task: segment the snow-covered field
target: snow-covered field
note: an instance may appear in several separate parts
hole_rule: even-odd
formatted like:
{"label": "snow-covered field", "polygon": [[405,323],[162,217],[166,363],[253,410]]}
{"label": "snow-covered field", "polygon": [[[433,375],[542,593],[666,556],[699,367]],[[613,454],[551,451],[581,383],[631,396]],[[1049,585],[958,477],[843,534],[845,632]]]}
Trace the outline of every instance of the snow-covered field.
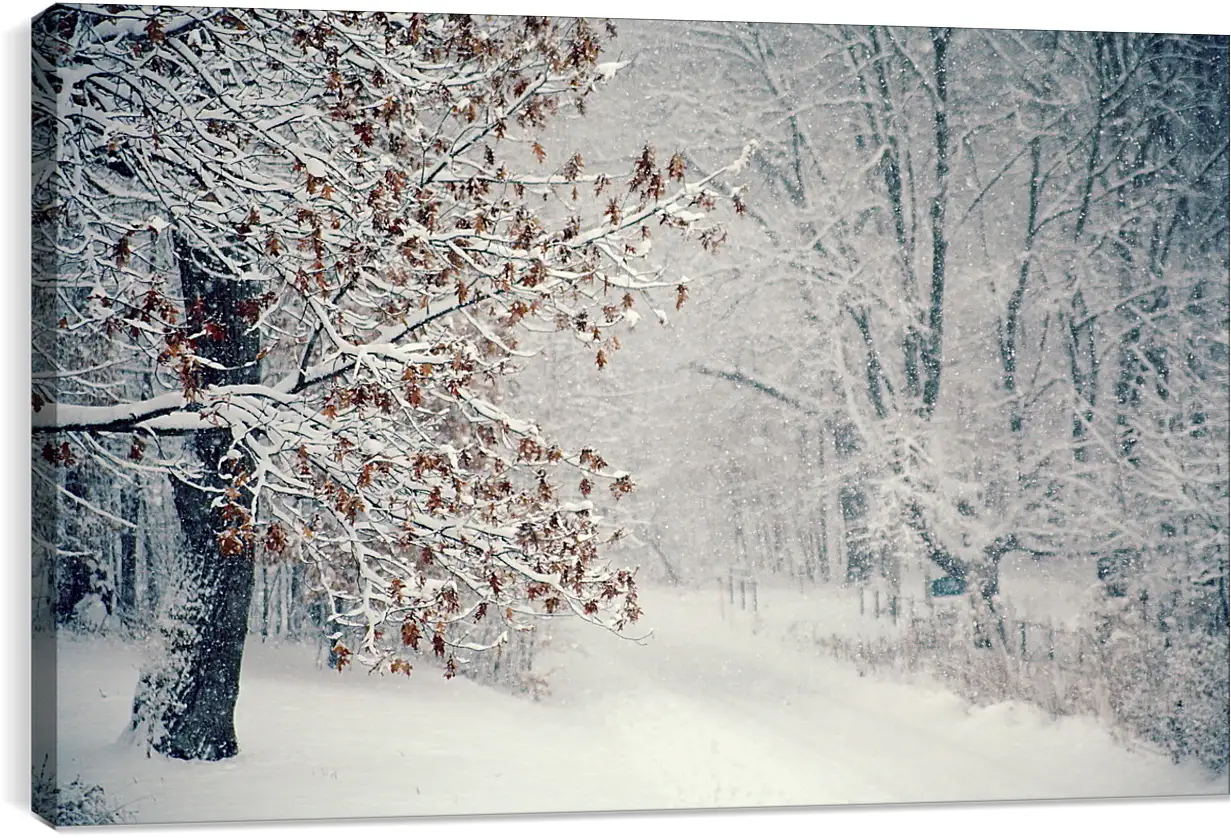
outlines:
{"label": "snow-covered field", "polygon": [[717,608],[717,595],[653,590],[643,594],[651,637],[638,644],[571,624],[557,623],[541,664],[552,688],[538,703],[459,679],[447,682],[428,666],[410,678],[320,669],[312,647],[248,642],[237,716],[241,755],[217,764],[188,764],[164,759],[119,743],[143,651],[108,640],[64,637],[59,646],[60,777],[101,784],[141,822],[429,815],[1128,796],[1227,794],[1227,781],[1138,749],[1130,752],[1089,719],[1049,719],[1030,707],[1010,704],[974,709],[944,691],[859,676],[849,667],[782,644]]}

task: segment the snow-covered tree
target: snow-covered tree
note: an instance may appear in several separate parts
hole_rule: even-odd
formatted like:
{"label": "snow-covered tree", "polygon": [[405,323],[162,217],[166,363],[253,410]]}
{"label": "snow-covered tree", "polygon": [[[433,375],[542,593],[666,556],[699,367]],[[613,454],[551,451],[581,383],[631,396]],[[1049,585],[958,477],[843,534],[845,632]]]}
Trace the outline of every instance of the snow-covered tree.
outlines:
{"label": "snow-covered tree", "polygon": [[[672,438],[700,464],[664,463],[662,481],[644,494],[708,520],[709,532],[686,531],[677,546],[685,575],[729,554],[774,571],[780,519],[798,546],[850,580],[883,574],[891,587],[904,566],[957,577],[978,595],[980,643],[1003,644],[999,566],[1010,556],[1048,566],[1089,559],[1102,577],[1089,612],[1119,683],[1138,686],[1119,719],[1178,753],[1225,765],[1227,604],[1228,250],[1227,42],[1222,38],[1151,34],[987,31],[680,22],[638,29],[629,77],[650,101],[662,134],[701,157],[734,153],[749,135],[760,142],[748,168],[722,183],[741,190],[747,219],[679,333],[684,363],[660,384],[692,399]],[[1141,636],[1138,646],[1110,640]]]}
{"label": "snow-covered tree", "polygon": [[337,635],[334,660],[410,674],[413,649],[431,650],[452,674],[467,656],[546,615],[568,613],[617,631],[639,616],[633,574],[605,565],[592,492],[619,498],[632,482],[591,447],[559,448],[534,423],[502,410],[502,383],[521,363],[520,335],[537,329],[568,331],[601,367],[619,346],[616,332],[657,289],[682,302],[687,289],[647,259],[647,241],[665,225],[709,248],[722,234],[704,218],[718,196],[687,176],[682,158],[660,159],[647,145],[626,177],[588,173],[581,152],[542,144],[543,126],[560,108],[584,109],[589,93],[620,68],[598,60],[604,39],[615,30],[578,19],[112,6],[56,6],[33,24],[35,468],[71,494],[70,475],[86,461],[128,484],[141,475],[168,476],[183,537],[183,583],[161,620],[168,653],[143,672],[134,703],[132,730],[158,751],[179,758],[224,759],[237,751],[232,719],[257,552],[299,554],[314,565],[333,622],[354,628],[355,644]]}
{"label": "snow-covered tree", "polygon": [[[717,23],[681,25],[662,39],[688,45],[662,94],[663,120],[694,146],[721,150],[744,130],[761,141],[744,181],[753,229],[730,258],[729,307],[741,312],[701,370],[795,410],[799,423],[825,442],[827,492],[838,495],[845,483],[875,482],[871,519],[887,547],[924,552],[943,572],[972,579],[994,596],[998,561],[1012,549],[1050,556],[1115,548],[1085,535],[1110,532],[1109,520],[1136,520],[1116,502],[1115,444],[1094,443],[1139,433],[1134,411],[1147,408],[1142,386],[1159,366],[1133,347],[1148,340],[1150,358],[1202,358],[1201,421],[1224,400],[1225,381],[1215,373],[1226,300],[1225,143],[1225,80],[1226,42],[1177,36],[961,31]],[[1139,301],[1178,295],[1201,302],[1183,311],[1165,301],[1155,315],[1175,320],[1170,328],[1147,339]],[[841,467],[837,441],[853,434],[859,452]],[[1123,387],[1106,371],[1115,353],[1124,356]],[[713,83],[733,92],[726,98],[705,95]],[[1086,431],[1101,418],[1122,430]],[[1123,334],[1123,351],[1106,342],[1110,334]],[[1133,410],[1093,410],[1112,401]]]}

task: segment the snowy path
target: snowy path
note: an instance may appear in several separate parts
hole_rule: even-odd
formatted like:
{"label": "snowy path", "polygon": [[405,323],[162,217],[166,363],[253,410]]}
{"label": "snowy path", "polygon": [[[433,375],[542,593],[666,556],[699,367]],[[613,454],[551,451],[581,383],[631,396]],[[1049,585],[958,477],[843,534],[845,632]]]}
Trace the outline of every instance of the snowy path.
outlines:
{"label": "snowy path", "polygon": [[334,673],[313,667],[311,650],[249,642],[237,719],[242,754],[222,764],[191,765],[145,756],[114,741],[125,720],[140,652],[97,640],[61,642],[61,776],[100,782],[143,821],[642,809],[1181,794],[1227,794],[1227,777],[1208,779],[1194,766],[1175,766],[1159,756],[1127,751],[1087,719],[1051,721],[1030,708],[1009,705],[973,710],[948,693],[859,676],[843,665],[773,644],[723,622],[710,598],[656,591],[643,599],[655,635],[642,646],[567,623],[555,629],[544,663],[553,691],[538,704],[424,670],[411,679]]}
{"label": "snowy path", "polygon": [[654,636],[642,647],[605,637],[590,641],[591,655],[573,663],[556,692],[564,702],[616,707],[627,726],[624,735],[674,789],[683,805],[788,805],[1113,796],[1226,792],[1226,779],[1210,783],[1189,767],[1178,768],[1155,756],[1128,753],[1089,720],[1048,720],[1041,712],[1019,704],[972,709],[950,693],[862,677],[840,663],[779,648],[720,622],[705,623],[693,597],[659,592],[646,608],[656,615]]}

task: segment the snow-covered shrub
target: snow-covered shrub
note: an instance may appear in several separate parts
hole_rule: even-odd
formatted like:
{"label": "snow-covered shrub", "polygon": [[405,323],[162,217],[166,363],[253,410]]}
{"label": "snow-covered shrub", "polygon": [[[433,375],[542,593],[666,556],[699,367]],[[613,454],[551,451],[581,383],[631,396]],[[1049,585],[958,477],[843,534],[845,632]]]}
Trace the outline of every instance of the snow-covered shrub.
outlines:
{"label": "snow-covered shrub", "polygon": [[1169,661],[1166,700],[1171,712],[1168,718],[1169,728],[1167,742],[1171,754],[1177,761],[1193,757],[1212,770],[1226,772],[1229,764],[1229,683],[1231,676],[1227,634],[1220,637],[1206,638],[1209,642],[1190,645],[1177,649]]}
{"label": "snow-covered shrub", "polygon": [[79,777],[64,786],[58,785],[45,766],[32,777],[31,806],[35,813],[56,827],[116,824],[129,822],[130,817],[125,809],[110,802],[102,786],[83,783]]}
{"label": "snow-covered shrub", "polygon": [[1177,762],[1194,758],[1213,771],[1226,771],[1228,764],[1228,694],[1229,690],[1228,641],[1227,632],[1179,631],[1187,616],[1173,607],[1161,608],[1138,596],[1110,603],[1092,641],[1096,654],[1081,674],[1083,684],[1089,684],[1106,699],[1107,708],[1118,725],[1161,748]]}
{"label": "snow-covered shrub", "polygon": [[[875,636],[843,635],[816,636],[812,641],[836,659],[851,663],[861,675],[872,673],[904,677],[920,675],[941,680],[948,688],[977,705],[1017,700],[1035,705],[1052,715],[1088,715],[1100,718],[1128,742],[1148,743],[1177,761],[1196,760],[1214,773],[1228,770],[1229,665],[1227,633],[1178,632],[1175,614],[1132,595],[1097,604],[1101,613],[1087,624],[1075,628],[1029,625],[1031,643],[1020,643],[1020,623],[1008,620],[1006,633],[990,632],[990,646],[980,646],[965,611],[941,610],[905,623],[899,632]],[[1001,608],[1011,615],[1011,604],[1001,598]]]}

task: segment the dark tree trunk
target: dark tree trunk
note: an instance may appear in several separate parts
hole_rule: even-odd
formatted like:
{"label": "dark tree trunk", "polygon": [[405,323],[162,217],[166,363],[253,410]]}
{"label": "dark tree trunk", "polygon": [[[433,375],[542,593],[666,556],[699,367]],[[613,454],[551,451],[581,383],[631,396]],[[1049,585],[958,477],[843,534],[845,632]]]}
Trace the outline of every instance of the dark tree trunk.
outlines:
{"label": "dark tree trunk", "polygon": [[869,313],[866,308],[857,309],[848,306],[848,311],[857,325],[866,350],[867,359],[865,367],[868,396],[878,419],[885,419],[888,414],[882,390],[882,381],[888,388],[888,380],[885,378],[880,360],[871,332]]}
{"label": "dark tree trunk", "polygon": [[1098,390],[1099,361],[1094,331],[1095,317],[1089,313],[1082,294],[1079,289],[1073,296],[1071,313],[1067,317],[1067,333],[1064,347],[1069,360],[1070,374],[1080,407],[1074,411],[1072,437],[1074,442],[1073,457],[1079,462],[1086,462],[1089,456],[1086,443],[1095,417],[1094,411]]}
{"label": "dark tree trunk", "polygon": [[[74,550],[66,555],[53,555],[54,575],[55,616],[58,623],[68,622],[74,615],[77,605],[90,593],[91,577],[85,554],[79,547],[89,543],[88,537],[82,534],[83,522],[75,515],[63,515],[64,534],[60,538]],[[64,476],[64,485],[70,495],[77,498],[88,499],[89,493],[80,469],[68,469]]]}
{"label": "dark tree trunk", "polygon": [[927,339],[922,347],[921,360],[924,374],[923,391],[923,415],[928,418],[932,416],[938,401],[941,382],[947,247],[945,224],[949,170],[949,131],[947,109],[947,54],[951,33],[950,29],[934,29],[931,34],[935,61],[935,82],[936,98],[934,113],[936,156],[936,190],[931,209],[932,255],[931,283]]}
{"label": "dark tree trunk", "polygon": [[[137,574],[136,570],[137,552],[137,534],[135,530],[124,528],[119,532],[120,546],[120,562],[117,597],[120,612],[127,619],[132,619],[136,616],[137,604]],[[140,486],[135,485],[121,488],[121,518],[136,524],[140,515]]]}
{"label": "dark tree trunk", "polygon": [[1040,181],[1041,141],[1038,136],[1030,141],[1031,174],[1024,249],[1019,271],[1018,282],[1008,302],[1000,342],[1000,349],[1004,389],[1012,398],[1009,423],[1010,429],[1014,434],[1020,434],[1023,426],[1022,408],[1017,380],[1018,358],[1018,342],[1021,318],[1028,283],[1038,215]]}
{"label": "dark tree trunk", "polygon": [[[158,673],[164,684],[148,684],[144,675],[142,686],[163,686],[156,726],[151,729],[151,746],[161,753],[174,758],[216,760],[233,756],[239,752],[233,722],[253,579],[253,560],[250,548],[239,555],[222,555],[216,533],[226,527],[218,509],[212,506],[215,493],[174,480],[173,487],[175,505],[181,521],[185,554],[183,600],[171,607],[167,671]],[[224,449],[224,442],[216,436],[198,447]]]}
{"label": "dark tree trunk", "polygon": [[[883,51],[875,26],[867,30],[871,46],[870,65],[874,74],[876,97],[871,96],[861,72],[858,79],[863,98],[870,103],[875,97],[881,101],[880,123],[871,104],[865,106],[873,148],[884,147],[881,169],[903,272],[903,294],[907,305],[912,308],[917,304],[918,286],[914,261],[915,237],[913,204],[909,208],[903,186],[902,155],[895,126],[894,101],[887,69],[889,58]],[[919,366],[924,348],[924,336],[912,316],[902,340],[905,395],[917,399],[921,395]],[[871,384],[873,373],[869,358],[869,385],[879,390],[879,383]],[[883,410],[877,402],[878,415],[884,419]],[[907,226],[908,213],[911,219],[910,230]]]}
{"label": "dark tree trunk", "polygon": [[[221,499],[231,483],[230,476],[247,465],[242,453],[233,447],[228,429],[196,433],[185,447],[201,467],[193,483],[172,479],[173,498],[182,529],[184,554],[182,587],[162,622],[167,655],[142,673],[133,708],[132,730],[146,737],[151,748],[168,756],[183,759],[219,760],[236,755],[238,749],[233,720],[254,578],[254,550],[252,537],[227,541],[225,550],[219,534],[238,525],[234,518],[225,517]],[[259,337],[240,316],[240,302],[253,296],[253,287],[233,279],[235,268],[177,238],[176,251],[190,332],[201,334],[206,323],[214,324],[197,342],[196,352],[221,366],[203,368],[196,383],[200,388],[258,382]]]}

